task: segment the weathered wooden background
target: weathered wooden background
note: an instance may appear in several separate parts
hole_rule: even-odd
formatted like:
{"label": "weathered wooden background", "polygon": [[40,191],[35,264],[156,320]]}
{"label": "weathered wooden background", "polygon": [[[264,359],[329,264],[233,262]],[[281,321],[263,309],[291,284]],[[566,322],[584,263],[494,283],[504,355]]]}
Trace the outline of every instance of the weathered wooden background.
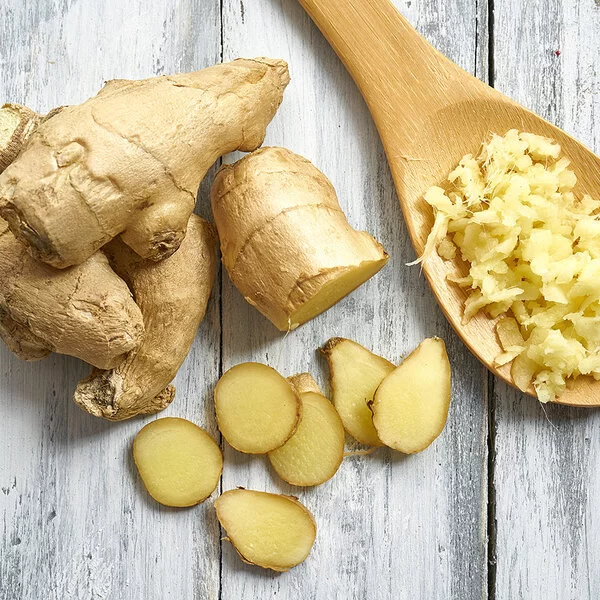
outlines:
{"label": "weathered wooden background", "polygon": [[[294,0],[3,0],[0,6],[0,99],[25,103],[40,111],[85,99],[110,77],[135,78],[196,69],[240,56],[268,55],[289,60],[292,77],[284,102],[269,130],[267,143],[286,146],[310,158],[333,180],[352,225],[375,233],[393,257],[385,270],[332,310],[285,338],[245,302],[222,273],[193,349],[177,379],[177,400],[164,414],[187,417],[216,433],[210,393],[221,372],[241,360],[265,361],[287,375],[308,369],[325,385],[327,375],[315,349],[332,335],[351,337],[395,361],[427,335],[445,337],[454,367],[453,402],[446,432],[423,454],[407,458],[379,448],[372,456],[348,458],[332,481],[314,490],[296,490],[279,482],[263,458],[242,456],[224,445],[225,467],[221,489],[237,486],[294,493],[314,512],[320,531],[310,559],[289,573],[278,575],[242,564],[220,534],[211,501],[190,510],[168,510],[147,496],[132,464],[130,443],[144,421],[111,424],[86,415],[71,402],[72,389],[87,369],[76,360],[55,356],[36,364],[25,364],[0,348],[0,599],[5,600],[149,600],[306,598],[315,599],[598,600],[600,596],[600,412],[542,406],[490,378],[445,323],[418,269],[404,266],[414,258],[379,139],[360,96],[333,52]],[[399,9],[434,45],[464,67],[600,151],[600,4],[599,0],[395,0]],[[201,190],[197,210],[207,216],[209,176]]]}

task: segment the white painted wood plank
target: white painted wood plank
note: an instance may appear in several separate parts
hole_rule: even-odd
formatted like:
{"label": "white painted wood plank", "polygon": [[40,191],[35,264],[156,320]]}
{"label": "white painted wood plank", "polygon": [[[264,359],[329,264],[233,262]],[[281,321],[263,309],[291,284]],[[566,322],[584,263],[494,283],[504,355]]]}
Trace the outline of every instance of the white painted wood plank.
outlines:
{"label": "white painted wood plank", "polygon": [[[284,338],[263,317],[245,303],[224,274],[223,303],[223,369],[245,360],[265,361],[287,375],[308,369],[325,386],[327,372],[314,349],[336,334],[352,338],[396,361],[426,336],[439,335],[446,339],[455,372],[452,409],[446,432],[426,453],[408,458],[380,449],[369,457],[347,459],[331,481],[315,489],[294,488],[280,482],[262,457],[246,457],[226,447],[223,490],[239,486],[295,494],[314,512],[318,525],[317,543],[307,562],[288,573],[276,576],[243,564],[227,542],[223,547],[222,599],[287,597],[379,599],[432,598],[479,599],[486,596],[486,409],[483,370],[451,332],[418,270],[404,266],[414,257],[378,136],[361,98],[335,55],[294,0],[223,0],[224,59],[265,54],[289,60],[292,78],[284,102],[268,133],[267,144],[285,146],[310,158],[332,179],[351,224],[376,234],[391,254],[390,264],[376,277],[330,311]],[[397,3],[400,9],[444,51],[472,72],[476,63],[477,27],[482,41],[485,35],[485,7],[469,1],[449,3],[434,0]],[[484,52],[478,54],[477,65],[485,69]]]}
{"label": "white painted wood plank", "polygon": [[[22,363],[2,347],[0,353],[0,517],[2,536],[0,543],[0,599],[5,600],[92,600],[161,600],[165,598],[218,598],[219,588],[218,525],[208,505],[187,511],[161,509],[146,493],[131,462],[132,437],[149,418],[115,425],[80,412],[70,399],[76,382],[89,370],[76,360],[55,356],[36,364]],[[0,5],[0,99],[25,103],[41,111],[60,104],[78,102],[95,93],[104,80],[114,77],[141,77],[200,68],[218,62],[220,55],[220,14],[218,2],[171,0],[150,4],[141,0],[127,1],[66,0],[59,2],[10,0]],[[215,432],[212,408],[203,402],[217,378],[219,362],[219,291],[217,286],[191,355],[176,380],[178,397],[164,414],[185,416]]]}
{"label": "white painted wood plank", "polygon": [[[495,459],[494,476],[497,529],[496,599],[541,598],[548,600],[595,600],[600,597],[600,519],[597,514],[600,501],[600,412],[548,406],[545,412],[538,403],[498,383],[495,392]],[[495,0],[495,86],[572,134],[600,153],[600,7],[594,0],[538,0],[525,3],[518,0]]]}

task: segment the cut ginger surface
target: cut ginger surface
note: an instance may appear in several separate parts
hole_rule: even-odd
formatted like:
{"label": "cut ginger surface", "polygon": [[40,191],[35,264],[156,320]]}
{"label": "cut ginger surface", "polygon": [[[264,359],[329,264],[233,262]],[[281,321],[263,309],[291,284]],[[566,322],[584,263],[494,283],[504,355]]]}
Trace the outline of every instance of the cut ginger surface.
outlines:
{"label": "cut ginger surface", "polygon": [[280,477],[292,485],[301,486],[313,486],[321,484],[333,477],[342,463],[344,453],[345,433],[340,417],[330,401],[319,391],[314,391],[313,386],[318,390],[316,383],[309,374],[305,373],[290,379],[299,393],[303,405],[302,418],[295,433],[283,446],[269,453],[269,459],[273,467]]}
{"label": "cut ginger surface", "polygon": [[385,445],[406,454],[418,453],[428,447],[443,431],[446,422],[450,402],[451,382],[451,372],[444,342],[437,337],[425,340],[393,371],[380,384],[370,405],[373,413],[373,422],[379,437]]}
{"label": "cut ginger surface", "polygon": [[302,562],[310,553],[316,537],[316,524],[311,513],[294,497],[249,490],[239,488],[225,492],[215,502],[217,516],[222,526],[227,532],[227,538],[233,545],[244,562],[277,571],[286,571]]}
{"label": "cut ginger surface", "polygon": [[329,340],[321,350],[329,365],[332,394],[332,401],[340,416],[346,431],[359,442],[371,446],[379,446],[383,445],[373,424],[372,414],[368,404],[372,400],[376,390],[383,379],[396,368],[387,360],[371,352],[356,342],[348,339],[336,337]]}
{"label": "cut ginger surface", "polygon": [[133,448],[134,460],[144,484],[151,496],[158,502],[167,506],[180,507],[193,506],[203,501],[216,489],[222,470],[223,462],[220,448],[208,433],[193,423],[184,419],[168,417],[155,420],[143,427],[135,438]]}
{"label": "cut ginger surface", "polygon": [[302,404],[298,395],[290,383],[273,368],[260,363],[246,362],[234,366],[223,375],[216,386],[214,397],[216,414],[219,429],[229,444],[239,451],[254,454],[267,453],[283,445],[294,434],[302,413]]}

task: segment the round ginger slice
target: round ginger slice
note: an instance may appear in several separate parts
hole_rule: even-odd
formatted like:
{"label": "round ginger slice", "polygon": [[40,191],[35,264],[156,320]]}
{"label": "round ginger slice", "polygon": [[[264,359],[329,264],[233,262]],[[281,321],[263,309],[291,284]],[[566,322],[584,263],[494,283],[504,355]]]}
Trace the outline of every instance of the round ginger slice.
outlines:
{"label": "round ginger slice", "polygon": [[208,433],[190,421],[180,418],[167,417],[153,421],[142,428],[135,438],[133,448],[134,460],[146,489],[155,500],[163,505],[175,507],[189,507],[203,502],[216,488],[222,471],[223,461],[220,448]]}
{"label": "round ginger slice", "polygon": [[262,454],[267,453],[283,445],[294,434],[302,413],[302,403],[292,385],[273,368],[260,363],[246,362],[232,367],[220,379],[215,390],[215,405],[218,427],[229,444],[238,451],[251,454]]}
{"label": "round ginger slice", "polygon": [[227,533],[228,538],[244,562],[280,572],[286,571],[304,561],[312,549],[316,536],[316,523],[311,513],[294,497],[238,488],[224,493],[215,501],[215,507],[219,521]]}
{"label": "round ginger slice", "polygon": [[[344,453],[345,431],[339,415],[329,400],[318,391],[305,391],[296,384],[297,379],[291,378],[299,394],[303,405],[302,419],[294,435],[281,447],[269,453],[269,459],[274,469],[283,480],[295,486],[317,486],[332,478],[341,465]],[[313,384],[312,377],[308,376]]]}

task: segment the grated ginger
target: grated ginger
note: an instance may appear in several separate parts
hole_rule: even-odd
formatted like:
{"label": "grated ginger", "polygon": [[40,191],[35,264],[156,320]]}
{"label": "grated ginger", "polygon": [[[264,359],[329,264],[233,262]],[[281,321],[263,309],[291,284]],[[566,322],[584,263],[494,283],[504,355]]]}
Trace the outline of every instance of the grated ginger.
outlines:
{"label": "grated ginger", "polygon": [[467,154],[449,176],[447,189],[432,187],[425,195],[425,200],[434,208],[435,218],[421,261],[437,251],[442,258],[450,260],[456,251],[470,265],[466,277],[450,276],[449,280],[470,291],[465,304],[464,321],[468,322],[481,309],[492,318],[505,315],[497,324],[497,334],[504,352],[495,359],[498,366],[512,362],[511,373],[514,383],[524,391],[532,382],[540,402],[552,401],[564,391],[568,380],[582,374],[600,379],[600,202],[588,196],[578,199],[573,192],[577,180],[568,159],[560,157],[561,147],[553,140],[532,134],[511,130],[504,137],[494,134],[477,159]]}

